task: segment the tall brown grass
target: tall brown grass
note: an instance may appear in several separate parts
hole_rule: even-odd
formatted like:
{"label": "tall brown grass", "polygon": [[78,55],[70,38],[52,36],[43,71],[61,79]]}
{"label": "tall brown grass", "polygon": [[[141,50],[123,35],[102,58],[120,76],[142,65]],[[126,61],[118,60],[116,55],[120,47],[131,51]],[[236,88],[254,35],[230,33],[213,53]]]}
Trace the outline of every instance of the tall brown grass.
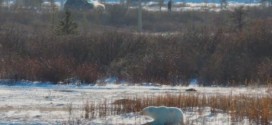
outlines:
{"label": "tall brown grass", "polygon": [[[111,115],[118,115],[126,113],[135,112],[140,112],[144,108],[148,106],[164,106],[177,107],[183,109],[185,112],[189,109],[195,109],[200,111],[206,107],[211,107],[210,109],[212,114],[221,113],[225,113],[229,114],[231,118],[231,122],[240,122],[245,119],[248,119],[251,124],[256,124],[269,125],[272,120],[272,97],[264,95],[249,95],[245,94],[235,95],[230,94],[228,95],[209,95],[194,93],[166,94],[168,93],[155,96],[133,97],[129,97],[122,99],[113,101],[113,103],[108,103],[110,102],[105,101],[100,104],[95,105],[93,104],[88,104],[94,106],[93,109],[99,114],[92,114],[91,116],[92,118],[103,117]],[[90,110],[83,109],[87,112]]]}

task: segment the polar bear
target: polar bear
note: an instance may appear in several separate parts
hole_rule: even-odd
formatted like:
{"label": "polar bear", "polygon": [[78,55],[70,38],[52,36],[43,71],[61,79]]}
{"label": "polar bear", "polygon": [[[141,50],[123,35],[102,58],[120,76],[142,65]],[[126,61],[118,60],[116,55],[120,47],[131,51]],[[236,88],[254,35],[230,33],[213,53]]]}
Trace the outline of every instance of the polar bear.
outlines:
{"label": "polar bear", "polygon": [[168,107],[162,106],[158,107],[154,106],[151,106],[144,108],[142,112],[145,115],[147,115],[154,119],[154,121],[148,124],[153,125],[184,125],[185,123],[184,124],[185,117],[181,109],[174,107]]}

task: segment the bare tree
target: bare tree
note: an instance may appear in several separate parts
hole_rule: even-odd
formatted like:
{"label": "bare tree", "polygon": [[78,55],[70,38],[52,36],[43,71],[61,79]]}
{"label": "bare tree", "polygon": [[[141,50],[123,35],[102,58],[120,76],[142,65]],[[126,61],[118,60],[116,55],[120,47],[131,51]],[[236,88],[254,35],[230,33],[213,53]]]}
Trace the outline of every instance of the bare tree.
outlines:
{"label": "bare tree", "polygon": [[0,0],[0,9],[2,7],[4,0]]}
{"label": "bare tree", "polygon": [[126,4],[127,8],[129,8],[131,3],[131,0],[126,0]]}
{"label": "bare tree", "polygon": [[225,9],[226,8],[228,3],[227,4],[227,0],[220,0],[220,5],[221,9]]}
{"label": "bare tree", "polygon": [[138,32],[140,32],[141,34],[142,30],[142,1],[140,0],[138,2]]}
{"label": "bare tree", "polygon": [[64,0],[60,0],[61,8],[62,10],[64,7],[64,3],[65,1]]}
{"label": "bare tree", "polygon": [[159,0],[159,8],[160,12],[161,12],[163,4],[164,4],[164,0]]}

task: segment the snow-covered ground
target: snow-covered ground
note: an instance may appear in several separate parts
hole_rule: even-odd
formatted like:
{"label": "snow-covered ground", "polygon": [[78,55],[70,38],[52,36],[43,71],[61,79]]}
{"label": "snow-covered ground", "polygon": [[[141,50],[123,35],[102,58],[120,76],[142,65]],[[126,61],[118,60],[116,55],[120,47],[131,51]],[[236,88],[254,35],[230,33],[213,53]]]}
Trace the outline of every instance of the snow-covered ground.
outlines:
{"label": "snow-covered ground", "polygon": [[[205,2],[199,3],[187,3],[177,2],[179,3],[175,3],[172,8],[172,11],[178,11],[176,12],[183,11],[213,11],[218,12],[222,10],[234,10],[234,9],[242,6],[245,7],[259,7],[262,5],[259,3],[245,3],[229,2],[226,7],[222,9],[219,3],[203,3]],[[152,2],[143,5],[143,9],[149,11],[160,11],[159,3],[157,2]],[[161,11],[168,11],[167,6],[167,4],[164,4],[161,9]],[[131,7],[134,8],[138,8],[136,7]]]}
{"label": "snow-covered ground", "polygon": [[[12,83],[8,81],[0,81],[0,124],[62,124],[68,122],[69,120],[78,121],[79,124],[104,125],[121,125],[119,124],[127,125],[140,125],[153,120],[146,116],[141,115],[138,113],[130,113],[126,114],[109,116],[91,120],[83,120],[84,113],[83,108],[87,101],[97,103],[106,100],[110,103],[115,100],[128,97],[152,96],[168,93],[186,93],[185,90],[189,87],[175,86],[157,86],[150,84],[130,86],[124,83],[120,84],[109,83],[103,86],[95,85],[56,85],[49,83],[32,82],[24,81]],[[245,125],[249,124],[246,119],[241,123],[230,123],[230,116],[224,112],[215,114],[211,113],[209,107],[204,107],[201,112],[196,109],[188,109],[184,110],[187,120],[190,124],[201,125],[204,123],[208,125],[214,125],[245,124]],[[191,88],[192,87],[196,89],[198,93],[203,94],[238,94],[267,95],[267,88],[245,87],[226,88],[222,87],[198,87],[196,83],[192,82]]]}

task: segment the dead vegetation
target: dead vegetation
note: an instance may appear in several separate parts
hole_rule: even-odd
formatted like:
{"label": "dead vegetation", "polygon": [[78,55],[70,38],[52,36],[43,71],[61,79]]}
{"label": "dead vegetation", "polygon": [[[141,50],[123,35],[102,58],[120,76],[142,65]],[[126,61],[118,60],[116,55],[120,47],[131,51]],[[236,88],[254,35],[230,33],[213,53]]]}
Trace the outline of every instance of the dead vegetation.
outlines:
{"label": "dead vegetation", "polygon": [[99,104],[86,103],[84,110],[86,112],[90,112],[89,108],[85,108],[91,106],[93,111],[96,111],[87,118],[92,118],[103,117],[113,115],[118,115],[126,113],[135,112],[140,112],[144,108],[150,106],[165,106],[176,107],[180,108],[184,110],[190,110],[194,109],[200,113],[206,107],[210,107],[210,112],[214,114],[219,113],[225,113],[229,114],[231,118],[231,122],[240,122],[245,119],[249,119],[251,124],[256,124],[269,125],[272,120],[272,97],[267,95],[268,96],[260,95],[248,95],[244,94],[236,95],[205,95],[197,93],[189,93],[171,94],[163,94],[156,96],[150,97],[150,96],[131,98],[131,97],[123,99],[117,100],[110,104],[106,100]]}
{"label": "dead vegetation", "polygon": [[[0,11],[1,20],[0,29],[0,79],[7,79],[60,82],[64,84],[67,79],[76,79],[81,82],[94,83],[99,79],[111,76],[117,77],[119,81],[160,83],[174,85],[181,84],[185,85],[189,80],[197,78],[200,84],[207,85],[214,83],[229,86],[255,84],[267,84],[271,81],[272,75],[271,71],[272,67],[271,43],[272,39],[271,29],[271,8],[251,8],[246,10],[242,9],[237,12],[236,11],[208,12],[196,11],[166,13],[143,11],[143,20],[144,34],[135,33],[137,11],[132,9],[130,10],[122,6],[117,5],[109,6],[107,13],[83,13],[75,12],[71,13],[71,19],[75,23],[66,23],[72,25],[77,24],[79,32],[75,34],[58,35],[55,31],[59,21],[64,13],[59,11],[55,13],[17,12],[5,10]],[[232,16],[241,13],[243,13],[243,16]]]}

